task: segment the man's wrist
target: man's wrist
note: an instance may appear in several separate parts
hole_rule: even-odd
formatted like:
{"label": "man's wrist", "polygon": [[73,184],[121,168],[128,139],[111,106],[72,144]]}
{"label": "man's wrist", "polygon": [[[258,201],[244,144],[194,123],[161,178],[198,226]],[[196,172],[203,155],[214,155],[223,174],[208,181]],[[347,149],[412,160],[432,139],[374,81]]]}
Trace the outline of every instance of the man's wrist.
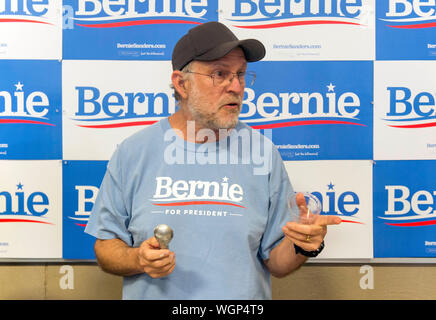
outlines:
{"label": "man's wrist", "polygon": [[315,257],[319,255],[322,251],[323,250],[325,245],[323,240],[320,245],[320,246],[317,250],[311,251],[307,251],[298,246],[299,245],[294,244],[295,253],[298,254],[300,254],[307,257]]}

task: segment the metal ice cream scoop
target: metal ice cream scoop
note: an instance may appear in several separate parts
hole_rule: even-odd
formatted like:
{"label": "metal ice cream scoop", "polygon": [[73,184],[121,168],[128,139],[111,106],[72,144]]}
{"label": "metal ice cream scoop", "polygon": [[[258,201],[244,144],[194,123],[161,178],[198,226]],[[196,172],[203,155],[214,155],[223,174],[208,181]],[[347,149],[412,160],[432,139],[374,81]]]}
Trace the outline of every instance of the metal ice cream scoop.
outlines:
{"label": "metal ice cream scoop", "polygon": [[155,227],[154,231],[154,235],[158,241],[161,249],[168,249],[168,245],[171,240],[173,237],[173,231],[168,225],[164,224],[160,224]]}

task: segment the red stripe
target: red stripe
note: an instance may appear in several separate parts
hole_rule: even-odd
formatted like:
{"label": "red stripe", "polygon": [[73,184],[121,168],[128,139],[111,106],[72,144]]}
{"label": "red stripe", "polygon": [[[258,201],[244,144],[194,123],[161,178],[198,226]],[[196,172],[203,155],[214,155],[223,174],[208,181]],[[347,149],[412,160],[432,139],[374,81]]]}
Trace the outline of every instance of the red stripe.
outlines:
{"label": "red stripe", "polygon": [[436,126],[436,122],[432,123],[419,124],[409,125],[389,125],[390,127],[399,128],[421,128],[432,127]]}
{"label": "red stripe", "polygon": [[161,206],[169,206],[196,205],[208,204],[227,205],[234,206],[242,208],[246,208],[243,206],[231,203],[215,201],[191,201],[190,202],[186,202],[166,203],[161,203],[163,204],[158,203],[154,203],[154,205]]}
{"label": "red stripe", "polygon": [[431,220],[427,221],[420,221],[416,222],[398,223],[384,223],[391,226],[403,226],[407,227],[412,226],[421,226],[432,225],[436,225],[436,220]]}
{"label": "red stripe", "polygon": [[33,20],[23,19],[0,19],[0,22],[20,22],[37,23],[53,25],[52,23],[45,22]]}
{"label": "red stripe", "polygon": [[345,220],[341,219],[342,222],[350,223],[363,224],[365,223],[355,221],[347,220]]}
{"label": "red stripe", "polygon": [[192,21],[180,20],[175,20],[162,19],[158,20],[143,20],[125,21],[109,23],[89,24],[79,24],[77,23],[76,25],[84,27],[97,28],[106,28],[119,27],[134,26],[139,25],[162,24],[200,24],[202,23]]}
{"label": "red stripe", "polygon": [[47,123],[39,121],[30,120],[12,119],[0,119],[0,123],[23,123],[38,124],[52,126],[56,126],[53,124]]}
{"label": "red stripe", "polygon": [[293,26],[309,25],[330,24],[342,24],[357,25],[361,25],[357,23],[339,21],[319,20],[315,20],[313,21],[302,21],[286,22],[271,24],[256,25],[248,26],[240,26],[234,25],[234,27],[250,29],[262,29],[275,28]]}
{"label": "red stripe", "polygon": [[276,123],[261,125],[251,125],[252,128],[257,129],[266,129],[275,128],[288,127],[304,125],[309,125],[330,124],[345,124],[352,125],[367,126],[365,125],[346,121],[342,121],[320,120],[309,120],[307,121],[300,121],[286,122]]}
{"label": "red stripe", "polygon": [[414,29],[427,28],[436,27],[436,22],[433,22],[431,23],[418,24],[412,25],[404,25],[398,26],[388,25],[388,27],[396,28],[409,29]]}
{"label": "red stripe", "polygon": [[40,221],[31,220],[21,219],[0,219],[0,222],[24,222],[37,223],[48,224],[53,225],[52,223]]}
{"label": "red stripe", "polygon": [[87,225],[88,224],[84,224],[74,223],[77,225],[82,227],[86,227]]}
{"label": "red stripe", "polygon": [[136,121],[138,122],[119,123],[112,124],[96,125],[78,125],[79,127],[90,128],[111,128],[128,127],[132,126],[149,125],[156,123],[158,121]]}

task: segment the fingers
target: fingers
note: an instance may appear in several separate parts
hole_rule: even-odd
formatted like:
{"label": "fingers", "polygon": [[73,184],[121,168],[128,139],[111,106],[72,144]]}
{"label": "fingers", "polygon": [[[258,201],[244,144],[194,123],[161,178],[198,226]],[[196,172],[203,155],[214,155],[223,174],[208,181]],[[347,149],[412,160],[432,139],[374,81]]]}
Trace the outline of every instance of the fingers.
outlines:
{"label": "fingers", "polygon": [[155,278],[159,278],[167,276],[172,273],[175,267],[175,257],[174,253],[171,253],[168,257],[160,260],[155,261],[147,266],[144,270],[150,277]]}
{"label": "fingers", "polygon": [[293,243],[307,251],[313,251],[318,249],[326,234],[327,230],[327,226],[309,225],[305,225],[292,222],[288,222],[282,229],[285,236],[288,239]]}
{"label": "fingers", "polygon": [[313,223],[319,225],[336,225],[341,223],[342,221],[340,217],[331,215],[316,215],[316,219],[314,215],[309,214],[309,213],[306,201],[303,193],[297,193],[296,198],[296,202],[298,207],[300,211],[300,217],[303,218],[302,220],[310,221],[311,225]]}
{"label": "fingers", "polygon": [[315,223],[319,225],[327,226],[328,225],[336,225],[341,223],[342,221],[340,217],[331,215],[319,215],[317,218]]}
{"label": "fingers", "polygon": [[139,264],[143,271],[153,278],[158,278],[166,276],[170,274],[174,270],[175,266],[175,253],[167,249],[159,249],[159,245],[157,240],[154,236],[144,241],[141,245],[139,249]]}
{"label": "fingers", "polygon": [[301,207],[302,206],[307,208],[307,204],[303,193],[297,193],[296,196],[296,202],[298,207]]}
{"label": "fingers", "polygon": [[321,233],[326,233],[327,227],[326,225],[320,224],[306,224],[294,222],[287,222],[285,226],[287,228],[296,232],[306,235],[315,235]]}
{"label": "fingers", "polygon": [[315,219],[308,224],[299,223],[295,222],[287,222],[285,226],[282,229],[282,230],[286,237],[293,243],[307,251],[313,251],[318,249],[326,234],[328,225],[336,225],[341,223],[342,221],[338,216],[326,215],[318,215]]}
{"label": "fingers", "polygon": [[299,244],[295,242],[303,243],[304,241],[305,243],[316,242],[319,240],[320,243],[323,239],[322,235],[323,236],[322,234],[305,234],[290,230],[285,227],[283,229],[284,234],[291,240],[298,245]]}
{"label": "fingers", "polygon": [[304,195],[301,193],[297,193],[296,198],[296,202],[298,209],[299,207],[300,214],[306,214],[308,209],[307,206],[307,204]]}

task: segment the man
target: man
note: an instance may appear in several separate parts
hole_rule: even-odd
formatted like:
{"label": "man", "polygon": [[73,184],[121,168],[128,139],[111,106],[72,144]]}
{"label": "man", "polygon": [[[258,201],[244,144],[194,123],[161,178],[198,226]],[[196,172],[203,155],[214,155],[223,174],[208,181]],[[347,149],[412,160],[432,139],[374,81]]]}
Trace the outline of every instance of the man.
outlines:
{"label": "man", "polygon": [[[172,59],[173,71],[171,79],[180,108],[175,114],[129,137],[117,149],[111,159],[92,213],[86,231],[96,237],[95,252],[99,264],[106,272],[124,276],[123,299],[271,299],[270,275],[283,277],[302,265],[309,256],[316,256],[322,249],[327,225],[340,223],[339,217],[319,216],[314,224],[307,225],[291,221],[287,199],[293,191],[278,151],[270,141],[238,120],[246,82],[254,79],[254,74],[247,71],[247,63],[261,60],[265,54],[265,47],[255,39],[240,40],[222,23],[210,22],[191,29],[175,46]],[[167,224],[175,231],[169,249],[161,249],[152,231],[159,224]],[[307,213],[306,203],[301,193],[296,200],[302,215]],[[253,158],[256,149],[265,161],[261,169]]]}

